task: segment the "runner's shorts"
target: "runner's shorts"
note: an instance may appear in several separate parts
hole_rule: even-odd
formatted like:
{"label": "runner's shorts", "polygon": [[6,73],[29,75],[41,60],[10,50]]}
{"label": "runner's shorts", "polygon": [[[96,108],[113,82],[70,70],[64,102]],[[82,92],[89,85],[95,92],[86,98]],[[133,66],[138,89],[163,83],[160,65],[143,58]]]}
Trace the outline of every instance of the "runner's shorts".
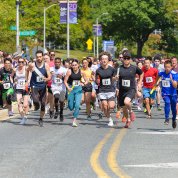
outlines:
{"label": "runner's shorts", "polygon": [[115,92],[109,92],[105,93],[99,93],[98,95],[100,100],[103,101],[101,100],[115,101]]}
{"label": "runner's shorts", "polygon": [[59,98],[60,103],[61,102],[64,102],[65,101],[66,91],[64,90],[58,90],[51,88],[52,92],[55,97]]}
{"label": "runner's shorts", "polygon": [[9,95],[13,95],[14,93],[14,89],[12,88],[7,89],[9,90],[3,90],[2,92],[2,96],[3,100],[5,100],[8,94]]}
{"label": "runner's shorts", "polygon": [[90,83],[87,84],[82,87],[83,92],[92,92],[92,84]]}
{"label": "runner's shorts", "polygon": [[143,98],[145,99],[146,98],[155,99],[156,93],[156,89],[151,95],[150,93],[152,89],[148,88],[143,88],[142,93],[143,91]]}
{"label": "runner's shorts", "polygon": [[29,92],[25,91],[27,90],[20,89],[16,89],[16,94],[22,94],[22,96],[29,95]]}
{"label": "runner's shorts", "polygon": [[127,97],[131,99],[131,101],[135,98],[136,90],[135,89],[131,89],[127,91],[125,91],[119,90],[119,94],[118,103],[120,107],[124,106],[125,105],[124,102],[125,98]]}

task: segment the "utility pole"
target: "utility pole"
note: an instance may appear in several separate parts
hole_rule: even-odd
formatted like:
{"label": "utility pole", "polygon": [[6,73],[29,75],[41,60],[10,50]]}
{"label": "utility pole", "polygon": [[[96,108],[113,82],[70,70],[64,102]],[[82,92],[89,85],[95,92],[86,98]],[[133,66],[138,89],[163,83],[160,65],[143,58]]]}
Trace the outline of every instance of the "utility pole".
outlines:
{"label": "utility pole", "polygon": [[69,23],[70,17],[69,19],[70,11],[69,0],[67,0],[67,58],[71,57],[70,56],[70,21]]}
{"label": "utility pole", "polygon": [[20,49],[20,45],[19,40],[20,36],[19,23],[19,16],[20,2],[21,4],[20,0],[16,0],[16,50],[19,54],[21,52]]}

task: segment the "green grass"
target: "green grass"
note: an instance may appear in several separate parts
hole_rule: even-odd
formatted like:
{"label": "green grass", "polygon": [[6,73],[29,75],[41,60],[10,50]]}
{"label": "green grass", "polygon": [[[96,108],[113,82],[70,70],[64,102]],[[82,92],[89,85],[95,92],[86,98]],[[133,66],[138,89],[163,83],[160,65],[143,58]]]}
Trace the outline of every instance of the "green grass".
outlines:
{"label": "green grass", "polygon": [[[70,58],[77,58],[78,60],[82,60],[82,58],[90,55],[93,56],[93,53],[85,52],[78,50],[70,50]],[[56,52],[56,56],[59,57],[63,58],[61,59],[66,59],[67,57],[67,50],[57,50]]]}

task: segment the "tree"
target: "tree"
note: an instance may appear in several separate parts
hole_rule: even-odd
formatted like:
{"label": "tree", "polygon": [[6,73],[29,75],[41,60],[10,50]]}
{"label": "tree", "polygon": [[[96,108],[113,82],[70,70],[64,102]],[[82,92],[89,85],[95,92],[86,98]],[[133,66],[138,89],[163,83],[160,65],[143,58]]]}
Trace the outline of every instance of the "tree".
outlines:
{"label": "tree", "polygon": [[106,30],[109,32],[109,35],[114,36],[118,36],[118,39],[132,40],[132,41],[137,43],[137,56],[140,57],[142,56],[142,50],[145,43],[148,39],[149,35],[156,29],[160,29],[164,32],[167,28],[172,29],[174,28],[176,21],[176,14],[172,11],[174,11],[176,1],[174,0],[129,0],[125,1],[121,0],[114,0],[111,2],[107,4],[109,5],[104,5],[103,9],[108,11],[110,15],[112,20],[107,22]]}

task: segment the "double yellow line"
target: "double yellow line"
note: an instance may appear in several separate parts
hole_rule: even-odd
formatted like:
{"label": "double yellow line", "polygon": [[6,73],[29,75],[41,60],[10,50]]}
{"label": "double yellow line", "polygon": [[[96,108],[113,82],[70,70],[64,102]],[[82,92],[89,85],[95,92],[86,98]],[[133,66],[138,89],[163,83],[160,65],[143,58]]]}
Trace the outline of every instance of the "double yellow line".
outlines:
{"label": "double yellow line", "polygon": [[[130,178],[120,167],[118,163],[116,158],[123,138],[125,135],[127,131],[126,129],[121,129],[121,130],[115,138],[111,147],[108,153],[107,159],[107,163],[112,172],[116,175],[121,178]],[[110,177],[106,171],[102,168],[100,163],[99,161],[99,157],[101,153],[104,146],[112,135],[113,135],[114,131],[114,129],[111,129],[98,144],[93,151],[90,158],[90,163],[92,168],[97,175],[97,177],[102,178],[110,178]]]}

